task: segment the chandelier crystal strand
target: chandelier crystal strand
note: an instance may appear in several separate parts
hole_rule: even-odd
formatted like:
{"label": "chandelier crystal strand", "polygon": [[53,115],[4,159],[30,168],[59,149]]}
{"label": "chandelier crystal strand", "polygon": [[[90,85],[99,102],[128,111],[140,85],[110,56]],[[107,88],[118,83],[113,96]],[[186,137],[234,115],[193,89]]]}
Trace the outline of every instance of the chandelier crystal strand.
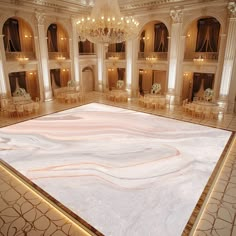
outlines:
{"label": "chandelier crystal strand", "polygon": [[121,16],[119,6],[117,1],[112,0],[96,0],[90,16],[79,19],[77,23],[77,27],[80,40],[82,41],[86,39],[94,43],[101,43],[106,44],[119,43],[135,37],[138,35],[138,30],[139,22],[135,21],[133,17],[129,16]]}

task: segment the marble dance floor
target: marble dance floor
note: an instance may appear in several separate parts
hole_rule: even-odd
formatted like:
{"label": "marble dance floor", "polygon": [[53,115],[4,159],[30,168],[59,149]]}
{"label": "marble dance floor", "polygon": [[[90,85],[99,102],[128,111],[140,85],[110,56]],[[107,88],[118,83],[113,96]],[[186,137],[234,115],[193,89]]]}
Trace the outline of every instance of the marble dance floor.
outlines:
{"label": "marble dance floor", "polygon": [[176,236],[181,234],[222,152],[230,137],[231,132],[165,118],[100,104],[93,103],[76,108],[14,125],[0,129],[0,140],[1,158],[77,214],[104,234],[115,236],[171,235]]}

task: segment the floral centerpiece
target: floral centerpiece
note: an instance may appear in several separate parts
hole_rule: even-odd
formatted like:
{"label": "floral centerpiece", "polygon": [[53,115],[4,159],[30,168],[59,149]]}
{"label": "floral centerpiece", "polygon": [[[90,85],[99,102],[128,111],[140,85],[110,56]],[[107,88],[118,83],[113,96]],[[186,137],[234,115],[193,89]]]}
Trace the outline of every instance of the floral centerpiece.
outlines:
{"label": "floral centerpiece", "polygon": [[76,87],[76,81],[73,79],[72,79],[68,81],[67,84],[68,87]]}
{"label": "floral centerpiece", "polygon": [[161,84],[157,83],[154,83],[152,86],[151,90],[151,94],[158,94],[161,90]]}
{"label": "floral centerpiece", "polygon": [[25,89],[23,88],[18,88],[14,91],[13,95],[14,97],[25,96],[27,95],[27,93]]}
{"label": "floral centerpiece", "polygon": [[207,101],[212,101],[214,93],[214,91],[212,89],[208,88],[204,91],[204,99]]}
{"label": "floral centerpiece", "polygon": [[124,86],[124,81],[122,80],[118,80],[116,86],[118,89],[122,89]]}

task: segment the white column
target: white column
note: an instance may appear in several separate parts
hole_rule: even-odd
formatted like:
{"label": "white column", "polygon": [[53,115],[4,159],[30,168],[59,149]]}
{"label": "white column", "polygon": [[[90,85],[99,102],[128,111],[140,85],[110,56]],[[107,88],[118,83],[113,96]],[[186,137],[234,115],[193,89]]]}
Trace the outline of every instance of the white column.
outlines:
{"label": "white column", "polygon": [[213,87],[215,98],[217,98],[218,100],[219,96],[220,86],[221,82],[221,78],[223,69],[224,57],[226,41],[226,34],[220,34],[220,41],[218,57],[218,63],[215,75],[214,82],[214,89]]}
{"label": "white column", "polygon": [[4,35],[0,35],[0,79],[0,94],[5,95],[7,95],[6,96],[10,94],[10,87],[6,85],[9,85],[9,81],[7,84],[7,81],[8,79],[6,74],[4,68],[6,68],[6,61],[4,45],[3,40]]}
{"label": "white column", "polygon": [[36,12],[36,16],[38,29],[38,44],[39,48],[38,55],[39,64],[39,68],[42,74],[43,83],[44,91],[44,100],[47,101],[51,100],[52,98],[52,94],[51,83],[49,73],[48,58],[48,54],[47,41],[44,23],[45,18],[45,14],[42,12]]}
{"label": "white column", "polygon": [[130,94],[132,96],[137,96],[138,88],[138,83],[137,66],[137,62],[136,64],[137,58],[137,39],[133,39],[135,40],[130,40],[126,41],[126,89]]}
{"label": "white column", "polygon": [[97,56],[98,60],[97,64],[98,78],[98,91],[105,91],[108,85],[107,80],[107,75],[105,65],[105,56],[106,52],[108,49],[108,45],[101,44],[97,44]]}
{"label": "white column", "polygon": [[132,40],[128,40],[127,42],[126,40],[126,90],[130,92],[131,90],[132,77],[133,71],[132,72],[133,58],[133,45]]}
{"label": "white column", "polygon": [[234,2],[230,2],[228,6],[228,8],[230,12],[230,17],[229,22],[227,39],[226,44],[224,59],[222,75],[220,89],[220,100],[226,99],[228,98],[230,86],[232,78],[232,73],[234,61],[236,50],[236,3]]}
{"label": "white column", "polygon": [[79,84],[80,79],[79,72],[79,55],[78,40],[78,36],[76,28],[76,19],[72,18],[71,20],[72,26],[72,45],[69,46],[71,46],[70,49],[72,61],[72,72],[74,76],[75,81]]}
{"label": "white column", "polygon": [[182,19],[183,13],[181,9],[173,9],[175,10],[171,10],[170,15],[172,17],[172,21],[170,43],[169,61],[169,65],[168,84],[168,93],[173,94],[177,93],[176,92],[176,82],[179,68],[178,67],[180,58],[182,41],[181,43],[182,23]]}
{"label": "white column", "polygon": [[181,36],[180,39],[180,43],[178,53],[177,68],[176,73],[176,77],[175,94],[176,101],[179,105],[181,103],[182,105],[182,99],[183,81],[183,64],[184,56],[185,46],[185,42],[186,36]]}

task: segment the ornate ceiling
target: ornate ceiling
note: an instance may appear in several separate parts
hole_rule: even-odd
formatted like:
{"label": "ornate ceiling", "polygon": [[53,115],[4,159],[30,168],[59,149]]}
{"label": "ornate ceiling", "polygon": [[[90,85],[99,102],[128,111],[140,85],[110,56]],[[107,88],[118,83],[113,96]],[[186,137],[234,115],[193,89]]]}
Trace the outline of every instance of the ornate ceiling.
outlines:
{"label": "ornate ceiling", "polygon": [[[0,7],[15,8],[16,4],[19,9],[23,8],[23,9],[27,11],[38,10],[43,10],[49,13],[50,12],[56,14],[60,14],[61,17],[63,13],[65,14],[74,15],[90,13],[93,6],[95,0],[0,0]],[[120,7],[121,13],[125,13],[127,15],[136,15],[149,12],[156,10],[164,11],[168,11],[172,8],[179,6],[184,9],[200,6],[198,5],[214,6],[221,2],[221,3],[228,0],[118,0]]]}
{"label": "ornate ceiling", "polygon": [[[0,10],[8,9],[12,9],[15,11],[17,7],[17,9],[31,12],[37,10],[41,10],[48,14],[63,17],[76,17],[80,15],[86,15],[90,13],[94,4],[94,0],[0,0]],[[221,6],[227,3],[230,0],[118,0],[120,8],[122,14],[128,15],[139,16],[147,15],[147,11],[151,15],[152,13],[156,14],[157,9],[159,13],[165,13],[176,7],[179,7],[185,10],[207,7],[213,8],[220,4]]]}

